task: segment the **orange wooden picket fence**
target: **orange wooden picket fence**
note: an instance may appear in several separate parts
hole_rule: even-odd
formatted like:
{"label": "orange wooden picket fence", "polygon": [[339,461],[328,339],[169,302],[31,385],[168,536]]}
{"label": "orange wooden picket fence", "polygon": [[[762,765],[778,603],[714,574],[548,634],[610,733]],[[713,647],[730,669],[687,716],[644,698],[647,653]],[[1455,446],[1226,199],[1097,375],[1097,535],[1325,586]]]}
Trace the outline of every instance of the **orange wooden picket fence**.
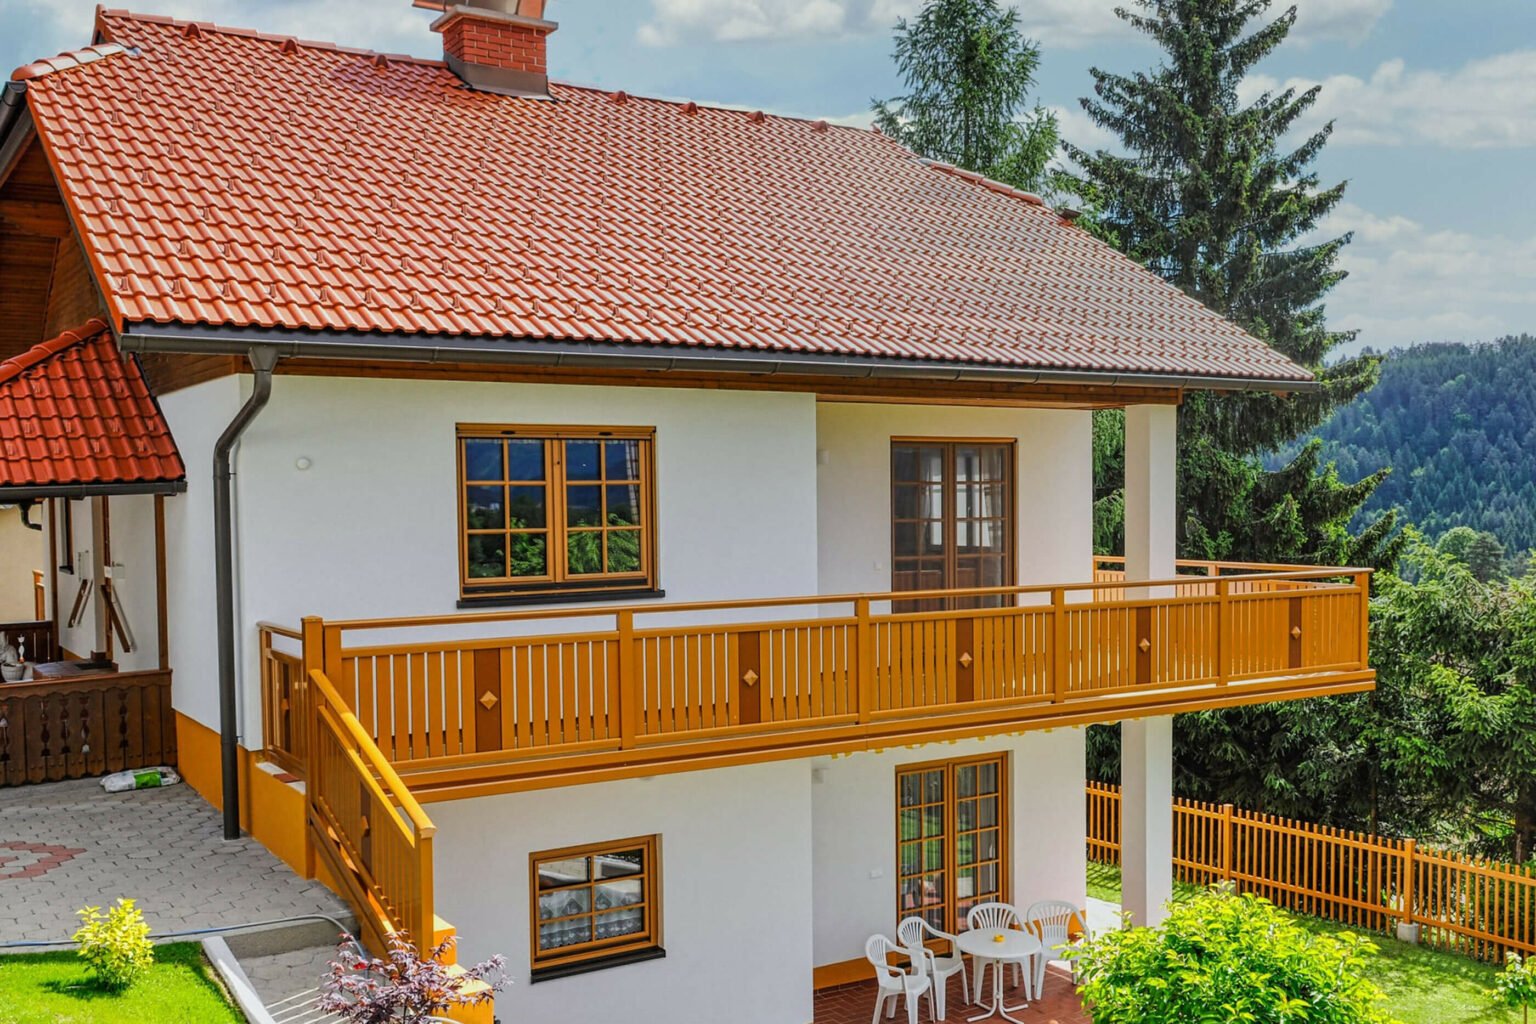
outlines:
{"label": "orange wooden picket fence", "polygon": [[[1223,805],[1175,799],[1173,856],[1176,881],[1200,885],[1230,882],[1238,892],[1253,892],[1288,910],[1367,931],[1387,932],[1399,921],[1420,924],[1424,944],[1487,961],[1500,962],[1508,952],[1536,953],[1536,877],[1529,868],[1419,846],[1413,839],[1398,840],[1277,817]],[[1118,788],[1091,782],[1087,787],[1087,848],[1090,861],[1118,865],[1120,854],[1120,796]]]}

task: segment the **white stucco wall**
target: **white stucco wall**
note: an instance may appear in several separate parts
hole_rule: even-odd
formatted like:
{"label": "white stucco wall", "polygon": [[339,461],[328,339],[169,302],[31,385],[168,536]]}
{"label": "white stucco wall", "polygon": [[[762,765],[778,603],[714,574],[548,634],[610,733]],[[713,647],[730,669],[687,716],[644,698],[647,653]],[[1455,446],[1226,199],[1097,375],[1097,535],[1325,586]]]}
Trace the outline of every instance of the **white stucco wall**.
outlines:
{"label": "white stucco wall", "polygon": [[1088,411],[859,404],[828,402],[817,406],[819,571],[821,593],[887,591],[891,586],[891,532],[890,445],[893,436],[1016,439],[1018,581],[1020,585],[1091,580],[1092,532],[1092,419]]}
{"label": "white stucco wall", "polygon": [[[682,1024],[808,1024],[812,1017],[812,811],[809,761],[800,760],[433,804],[428,810],[439,829],[434,843],[437,911],[458,929],[460,962],[473,962],[498,951],[507,957],[512,986],[496,1000],[499,1018],[510,1021],[676,1021]],[[660,834],[663,877],[662,930],[666,958],[529,984],[529,854],[547,849]]]}
{"label": "white stucco wall", "polygon": [[1074,728],[863,753],[815,761],[813,792],[814,902],[816,909],[813,956],[818,967],[862,957],[864,942],[874,931],[894,936],[896,921],[895,775],[900,766],[1010,752],[1009,804],[1011,880],[1010,901],[1022,911],[1039,899],[1064,899],[1082,905],[1086,895],[1084,731]]}
{"label": "white stucco wall", "polygon": [[[167,594],[170,658],[173,674],[173,702],[177,710],[215,729],[218,725],[217,659],[211,467],[214,443],[243,400],[241,379],[226,377],[161,396],[160,404],[187,468],[187,492],[166,500]],[[259,677],[251,676],[250,684],[259,702]],[[280,558],[280,552],[261,552],[259,557]],[[259,737],[260,721],[254,721],[254,733]]]}

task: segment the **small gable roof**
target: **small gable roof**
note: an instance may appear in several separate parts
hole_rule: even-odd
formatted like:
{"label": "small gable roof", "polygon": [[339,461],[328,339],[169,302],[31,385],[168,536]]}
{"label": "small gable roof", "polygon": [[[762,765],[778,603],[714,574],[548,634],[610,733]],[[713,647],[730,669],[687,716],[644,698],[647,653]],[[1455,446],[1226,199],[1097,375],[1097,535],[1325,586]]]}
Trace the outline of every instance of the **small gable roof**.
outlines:
{"label": "small gable roof", "polygon": [[197,23],[106,10],[98,16],[98,46],[18,69],[30,110],[120,332],[150,324],[451,336],[713,353],[723,352],[1186,379],[1284,388],[1312,384],[1312,374],[1066,220],[1035,197],[917,156],[875,131],[552,83],[550,101],[473,92],[441,62],[378,54]]}
{"label": "small gable roof", "polygon": [[0,364],[0,500],[107,493],[173,493],[185,489],[185,467],[160,409],[152,397],[136,361],[119,353],[106,322],[97,318]]}

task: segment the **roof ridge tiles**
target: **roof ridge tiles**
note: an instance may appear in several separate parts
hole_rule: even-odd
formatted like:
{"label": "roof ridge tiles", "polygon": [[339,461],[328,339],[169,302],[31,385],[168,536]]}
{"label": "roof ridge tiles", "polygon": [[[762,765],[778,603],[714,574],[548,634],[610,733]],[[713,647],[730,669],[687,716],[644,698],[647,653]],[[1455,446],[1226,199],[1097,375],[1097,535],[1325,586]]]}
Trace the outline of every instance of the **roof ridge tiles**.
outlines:
{"label": "roof ridge tiles", "polygon": [[67,349],[84,341],[92,339],[108,329],[106,321],[98,317],[90,320],[80,326],[63,332],[54,338],[36,345],[0,363],[0,383],[6,383],[20,376],[28,370]]}
{"label": "roof ridge tiles", "polygon": [[918,156],[919,162],[934,169],[953,175],[980,185],[988,190],[1020,199],[1032,205],[1049,208],[1045,200],[1037,194],[1020,189],[1005,183],[951,163],[935,159]]}
{"label": "roof ridge tiles", "polygon": [[97,10],[97,30],[102,30],[107,19],[122,19],[172,27],[185,30],[193,27],[202,32],[277,43],[296,42],[300,47],[368,58],[387,57],[390,61],[437,67],[446,67],[441,59],[419,57],[407,54],[389,53],[368,48],[347,46],[328,41],[301,39],[289,33],[271,33],[243,27],[222,25],[202,20],[180,19],[164,15],[138,13],[125,9],[102,9]]}
{"label": "roof ridge tiles", "polygon": [[135,54],[135,50],[123,44],[109,41],[61,53],[51,57],[42,58],[16,68],[11,75],[11,81],[27,82],[51,73],[87,65],[118,54]]}

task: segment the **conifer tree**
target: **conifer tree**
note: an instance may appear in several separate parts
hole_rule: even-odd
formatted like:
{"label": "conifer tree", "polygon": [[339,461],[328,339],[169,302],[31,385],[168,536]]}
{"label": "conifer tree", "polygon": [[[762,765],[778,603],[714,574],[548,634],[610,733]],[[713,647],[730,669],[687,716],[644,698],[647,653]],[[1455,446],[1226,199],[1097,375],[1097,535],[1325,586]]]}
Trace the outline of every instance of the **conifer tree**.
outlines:
{"label": "conifer tree", "polygon": [[[1117,8],[1117,15],[1158,43],[1164,59],[1152,70],[1123,75],[1094,68],[1095,95],[1081,102],[1090,119],[1119,138],[1124,154],[1065,147],[1081,172],[1066,182],[1091,212],[1097,229],[1123,251],[1318,376],[1320,391],[1296,395],[1195,393],[1188,397],[1180,413],[1182,547],[1189,556],[1328,561],[1336,557],[1388,565],[1399,550],[1391,519],[1376,525],[1363,545],[1339,534],[1386,474],[1379,472],[1352,486],[1318,463],[1316,448],[1305,449],[1279,472],[1265,472],[1256,459],[1316,427],[1335,409],[1372,387],[1379,373],[1379,357],[1368,353],[1327,363],[1326,356],[1355,337],[1353,332],[1328,330],[1322,298],[1346,275],[1337,262],[1348,235],[1312,242],[1314,231],[1344,196],[1345,182],[1323,186],[1313,165],[1332,132],[1332,123],[1292,143],[1288,135],[1318,97],[1319,89],[1271,91],[1244,102],[1239,87],[1256,65],[1282,43],[1296,21],[1295,7],[1266,22],[1271,0],[1137,0],[1140,13]],[[1101,466],[1112,479],[1122,470],[1111,457]]]}
{"label": "conifer tree", "polygon": [[1001,8],[996,0],[927,0],[913,21],[898,20],[894,58],[908,93],[904,96],[874,103],[877,127],[922,156],[951,163],[1025,190],[1040,191],[1047,179],[1047,166],[1059,147],[1056,117],[1038,106],[1025,110],[1039,63],[1039,49],[1019,33],[1017,10]]}

